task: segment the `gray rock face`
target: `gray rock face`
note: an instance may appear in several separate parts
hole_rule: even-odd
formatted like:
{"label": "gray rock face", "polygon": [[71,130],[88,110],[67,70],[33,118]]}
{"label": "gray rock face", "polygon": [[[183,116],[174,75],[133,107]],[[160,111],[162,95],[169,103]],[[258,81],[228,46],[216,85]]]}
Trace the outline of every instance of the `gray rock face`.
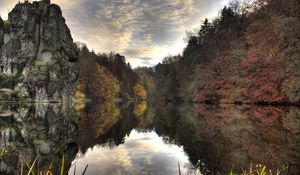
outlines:
{"label": "gray rock face", "polygon": [[1,48],[3,44],[3,40],[4,34],[3,35],[4,29],[4,23],[1,17],[0,18],[0,48]]}
{"label": "gray rock face", "polygon": [[4,22],[0,19],[0,88],[11,89],[18,95],[16,100],[29,100],[39,102],[56,102],[69,103],[75,91],[75,85],[79,75],[78,58],[78,49],[74,43],[68,27],[65,23],[65,19],[63,18],[61,8],[57,5],[51,4],[49,0],[42,0],[42,1],[30,3],[26,2],[17,4],[9,14],[8,21]]}

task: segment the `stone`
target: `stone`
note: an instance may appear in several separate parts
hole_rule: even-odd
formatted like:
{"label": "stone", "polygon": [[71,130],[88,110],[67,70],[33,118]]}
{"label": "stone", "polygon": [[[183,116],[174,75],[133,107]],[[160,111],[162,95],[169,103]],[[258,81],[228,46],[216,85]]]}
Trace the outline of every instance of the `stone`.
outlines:
{"label": "stone", "polygon": [[[51,102],[70,103],[74,93],[79,74],[78,55],[79,51],[73,40],[69,29],[65,22],[61,9],[58,5],[51,4],[49,0],[44,0],[31,3],[30,2],[18,3],[8,15],[8,21],[3,22],[0,17],[0,88],[9,88],[18,94],[18,100],[27,100],[37,102]],[[1,91],[0,93],[0,101],[1,99]]]}

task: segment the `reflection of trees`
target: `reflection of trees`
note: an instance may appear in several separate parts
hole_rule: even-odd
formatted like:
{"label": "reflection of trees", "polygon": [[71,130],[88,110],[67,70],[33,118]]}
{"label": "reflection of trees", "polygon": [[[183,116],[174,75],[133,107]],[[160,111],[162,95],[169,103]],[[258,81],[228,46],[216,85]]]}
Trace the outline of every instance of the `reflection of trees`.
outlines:
{"label": "reflection of trees", "polygon": [[259,163],[267,165],[267,167],[273,170],[281,169],[282,165],[289,163],[294,166],[291,167],[291,174],[299,174],[300,150],[299,144],[300,136],[300,117],[300,110],[294,107],[286,108],[242,106],[238,107],[234,106],[227,106],[215,107],[198,105],[193,107],[189,106],[181,106],[179,110],[175,110],[171,106],[161,107],[156,118],[156,129],[159,134],[169,136],[170,140],[184,146],[185,151],[193,164],[202,168],[204,174],[209,172],[213,174],[218,173],[229,173],[234,164],[236,172],[242,169],[247,169],[251,163]]}
{"label": "reflection of trees", "polygon": [[12,150],[0,158],[1,164],[0,174],[19,174],[22,165],[26,171],[26,165],[24,164],[24,160],[28,163],[32,162],[37,156],[38,158],[35,170],[46,170],[51,164],[55,174],[58,173],[60,165],[62,154],[65,153],[65,165],[66,169],[71,166],[71,162],[75,157],[78,150],[77,141],[78,129],[74,111],[66,108],[62,109],[59,105],[53,104],[38,104],[34,105],[0,105],[0,142],[1,148]]}
{"label": "reflection of trees", "polygon": [[[138,120],[138,124],[136,128],[139,131],[144,132],[142,131],[147,131],[153,128],[153,122],[155,115],[155,109],[153,105],[148,105],[147,102],[142,102],[139,104],[135,105],[134,110],[134,114],[136,109],[136,108],[140,108],[143,109],[139,111],[143,111],[141,115],[136,115]],[[135,107],[139,105],[143,106],[142,107]]]}
{"label": "reflection of trees", "polygon": [[161,135],[166,142],[172,142],[176,141],[177,127],[178,121],[180,118],[177,111],[177,106],[174,105],[170,103],[165,104],[167,105],[162,105],[158,106],[155,119],[155,124],[156,132]]}
{"label": "reflection of trees", "polygon": [[[112,148],[120,144],[124,143],[124,138],[130,134],[131,130],[138,127],[141,130],[146,130],[145,128],[152,126],[152,121],[154,114],[154,108],[147,108],[147,104],[133,104],[131,103],[117,104],[113,102],[107,102],[102,103],[98,104],[89,105],[81,112],[80,121],[80,143],[81,151],[84,153],[87,149],[96,145]],[[147,109],[143,107],[137,107],[139,108],[143,108],[139,113],[140,115],[136,116],[136,112],[137,108],[135,105],[145,105]]]}
{"label": "reflection of trees", "polygon": [[81,146],[86,147],[82,145],[93,145],[96,139],[100,136],[104,134],[114,125],[121,119],[120,110],[116,103],[107,101],[107,102],[95,104],[90,104],[81,112],[80,119],[80,138]]}
{"label": "reflection of trees", "polygon": [[136,103],[134,103],[134,108],[133,112],[135,116],[139,117],[144,114],[144,113],[147,109],[147,102],[143,101],[142,102]]}
{"label": "reflection of trees", "polygon": [[[123,143],[123,139],[127,133],[129,133],[133,127],[132,125],[128,125],[125,134],[124,133],[125,128],[123,127],[124,123],[128,123],[127,120],[130,120],[131,112],[127,115],[127,111],[130,111],[129,107],[121,108],[119,104],[112,102],[107,101],[103,103],[93,104],[88,104],[84,111],[81,112],[80,121],[80,143],[82,152],[85,152],[89,147],[93,147],[95,145],[100,145],[112,147],[121,143]],[[118,132],[114,131],[118,128]],[[123,116],[130,116],[128,118]]]}

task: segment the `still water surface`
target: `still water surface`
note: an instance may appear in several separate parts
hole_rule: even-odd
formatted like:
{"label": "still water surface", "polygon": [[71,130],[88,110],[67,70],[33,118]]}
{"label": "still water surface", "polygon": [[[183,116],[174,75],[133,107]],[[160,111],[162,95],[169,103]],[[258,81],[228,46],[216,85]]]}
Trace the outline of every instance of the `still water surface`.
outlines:
{"label": "still water surface", "polygon": [[44,170],[51,166],[54,172],[59,173],[61,165],[62,154],[65,157],[65,170],[70,170],[69,175],[73,174],[76,164],[76,174],[80,174],[88,164],[87,175],[120,175],[124,174],[151,175],[178,175],[178,162],[183,175],[190,174],[227,174],[233,169],[236,173],[258,164],[266,165],[273,172],[280,171],[289,164],[289,175],[300,175],[300,109],[296,107],[248,106],[235,106],[225,105],[217,106],[195,105],[180,105],[168,104],[161,106],[155,106],[144,103],[136,104],[126,104],[104,103],[95,105],[77,106],[68,108],[53,104],[30,104],[24,105],[0,104],[0,174],[17,175],[22,169],[26,172],[27,168],[25,162],[33,162],[37,158],[35,171]]}
{"label": "still water surface", "polygon": [[[174,175],[178,175],[178,171],[177,167],[179,162],[183,164],[188,164],[188,158],[181,147],[177,146],[178,145],[166,144],[154,131],[148,132],[139,132],[133,129],[129,135],[125,137],[125,143],[114,148],[110,149],[109,146],[94,146],[93,148],[89,148],[85,154],[79,153],[74,162],[78,163],[77,171],[82,173],[87,163],[89,165],[88,174],[111,174],[116,175],[120,174],[137,175],[150,174],[163,175],[167,174]],[[71,168],[70,175],[74,172],[74,168]],[[181,168],[186,171],[184,167]]]}

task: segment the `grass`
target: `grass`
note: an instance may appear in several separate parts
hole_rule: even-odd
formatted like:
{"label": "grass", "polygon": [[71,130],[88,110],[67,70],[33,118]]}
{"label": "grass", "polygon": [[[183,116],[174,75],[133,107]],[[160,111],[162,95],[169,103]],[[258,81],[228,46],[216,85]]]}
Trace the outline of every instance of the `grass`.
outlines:
{"label": "grass", "polygon": [[[272,171],[267,169],[267,166],[258,164],[254,167],[251,165],[249,169],[250,170],[242,170],[242,173],[236,173],[233,171],[234,165],[231,170],[228,174],[229,175],[288,175],[289,173],[289,165],[285,165],[280,169],[282,170],[277,170],[276,172],[272,172]],[[181,171],[179,161],[178,163],[178,167],[179,175],[183,175]],[[196,170],[195,170],[194,174],[196,175],[198,174]],[[199,175],[203,174],[200,171],[199,170]]]}
{"label": "grass", "polygon": [[8,153],[12,151],[12,149],[11,148],[1,147],[0,148],[0,158],[8,154]]}
{"label": "grass", "polygon": [[[28,170],[28,173],[24,173],[23,165],[21,169],[20,175],[53,175],[67,175],[69,171],[65,171],[65,158],[64,153],[62,156],[60,169],[59,174],[57,174],[53,173],[52,164],[46,169],[48,170],[37,170],[37,173],[34,172],[34,171],[38,157],[37,156],[31,165],[29,164],[24,160],[24,162]],[[88,166],[87,164],[84,170],[81,174],[81,175],[85,175],[86,172],[88,168]],[[76,163],[75,163],[70,167],[74,166],[74,169],[73,174],[76,175]]]}

